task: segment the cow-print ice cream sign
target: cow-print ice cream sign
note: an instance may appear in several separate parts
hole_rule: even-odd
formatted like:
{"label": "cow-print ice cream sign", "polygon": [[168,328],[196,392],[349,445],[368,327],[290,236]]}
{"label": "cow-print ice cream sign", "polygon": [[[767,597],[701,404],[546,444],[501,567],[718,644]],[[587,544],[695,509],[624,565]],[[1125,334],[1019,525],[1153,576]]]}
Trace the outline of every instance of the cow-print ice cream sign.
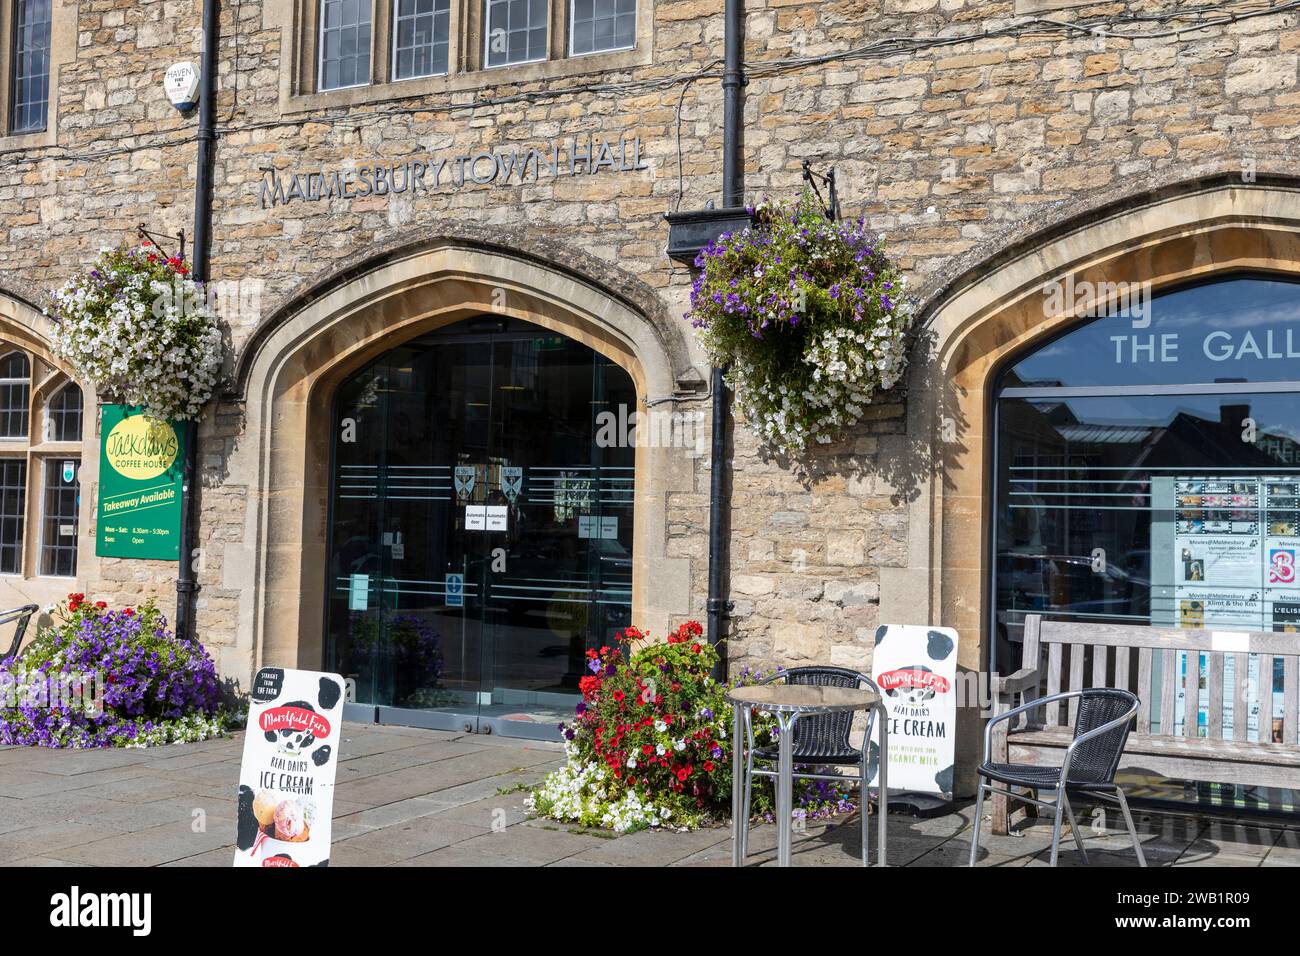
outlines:
{"label": "cow-print ice cream sign", "polygon": [[[891,790],[937,793],[952,796],[956,707],[955,683],[958,634],[953,629],[905,625],[888,625],[877,628],[871,674],[884,696],[889,718],[889,781]],[[871,764],[876,764],[876,745],[872,744]]]}
{"label": "cow-print ice cream sign", "polygon": [[287,867],[328,866],[332,797],[342,714],[343,682],[339,675],[265,667],[254,678],[240,777],[235,866]]}

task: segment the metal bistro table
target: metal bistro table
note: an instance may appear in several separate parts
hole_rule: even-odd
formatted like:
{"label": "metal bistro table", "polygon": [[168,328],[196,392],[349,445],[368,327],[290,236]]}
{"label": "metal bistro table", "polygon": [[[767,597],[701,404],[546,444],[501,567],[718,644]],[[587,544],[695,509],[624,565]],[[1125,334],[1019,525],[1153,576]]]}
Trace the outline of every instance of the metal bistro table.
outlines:
{"label": "metal bistro table", "polygon": [[[886,866],[887,812],[887,725],[888,715],[880,694],[868,689],[773,683],[733,689],[726,697],[734,706],[732,795],[733,866],[742,866],[740,832],[744,787],[746,736],[744,715],[749,709],[774,713],[779,727],[776,811],[778,830],[778,866],[790,866],[793,771],[793,728],[800,716],[841,711],[873,710],[879,734],[878,865]],[[867,798],[865,792],[861,798],[861,813],[866,813]]]}

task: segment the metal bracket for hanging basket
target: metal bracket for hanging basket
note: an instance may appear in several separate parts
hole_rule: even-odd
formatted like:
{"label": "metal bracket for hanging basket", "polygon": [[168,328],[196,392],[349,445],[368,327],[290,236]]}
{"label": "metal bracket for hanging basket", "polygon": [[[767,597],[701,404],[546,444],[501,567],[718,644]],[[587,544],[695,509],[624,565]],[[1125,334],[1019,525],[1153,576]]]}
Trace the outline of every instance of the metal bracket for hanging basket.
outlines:
{"label": "metal bracket for hanging basket", "polygon": [[[139,240],[146,240],[161,251],[166,257],[167,251],[159,241],[158,237],[148,231],[142,222],[138,227],[137,233]],[[175,258],[183,261],[185,257],[185,250],[186,238],[183,228],[177,236],[165,234],[158,234],[164,239],[177,241],[179,245],[179,252]]]}
{"label": "metal bracket for hanging basket", "polygon": [[745,207],[731,207],[666,213],[665,218],[669,225],[669,235],[667,255],[674,260],[692,267],[700,251],[724,234],[738,232],[751,227],[753,217]]}
{"label": "metal bracket for hanging basket", "polygon": [[[831,166],[826,174],[817,173],[812,168],[810,160],[805,159],[802,163],[802,178],[806,182],[821,205],[825,216],[833,222],[839,219],[840,211],[837,191],[836,176],[836,170]],[[824,199],[818,186],[819,182],[827,188],[827,194]]]}

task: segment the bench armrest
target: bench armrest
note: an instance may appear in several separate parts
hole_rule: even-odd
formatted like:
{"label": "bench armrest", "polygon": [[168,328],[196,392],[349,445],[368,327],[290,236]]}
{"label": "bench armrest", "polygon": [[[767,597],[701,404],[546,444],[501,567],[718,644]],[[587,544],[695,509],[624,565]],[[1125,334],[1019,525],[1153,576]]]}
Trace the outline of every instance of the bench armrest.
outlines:
{"label": "bench armrest", "polygon": [[1028,690],[1036,690],[1038,686],[1040,677],[1038,669],[1033,667],[1024,667],[1008,676],[994,675],[992,679],[992,690],[995,695],[1007,694],[1012,695],[1022,693]]}

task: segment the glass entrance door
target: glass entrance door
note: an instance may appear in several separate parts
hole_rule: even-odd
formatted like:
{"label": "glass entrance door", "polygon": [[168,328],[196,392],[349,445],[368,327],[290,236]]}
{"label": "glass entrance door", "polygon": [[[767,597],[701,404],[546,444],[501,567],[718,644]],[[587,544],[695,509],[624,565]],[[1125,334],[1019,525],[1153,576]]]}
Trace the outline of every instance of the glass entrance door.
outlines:
{"label": "glass entrance door", "polygon": [[326,664],[355,682],[357,703],[377,706],[380,721],[551,737],[556,723],[572,714],[587,648],[610,642],[630,621],[634,450],[628,442],[599,440],[621,431],[597,427],[601,412],[627,416],[635,407],[635,391],[627,373],[582,344],[528,324],[491,319],[470,320],[392,351],[342,385],[336,397]]}

